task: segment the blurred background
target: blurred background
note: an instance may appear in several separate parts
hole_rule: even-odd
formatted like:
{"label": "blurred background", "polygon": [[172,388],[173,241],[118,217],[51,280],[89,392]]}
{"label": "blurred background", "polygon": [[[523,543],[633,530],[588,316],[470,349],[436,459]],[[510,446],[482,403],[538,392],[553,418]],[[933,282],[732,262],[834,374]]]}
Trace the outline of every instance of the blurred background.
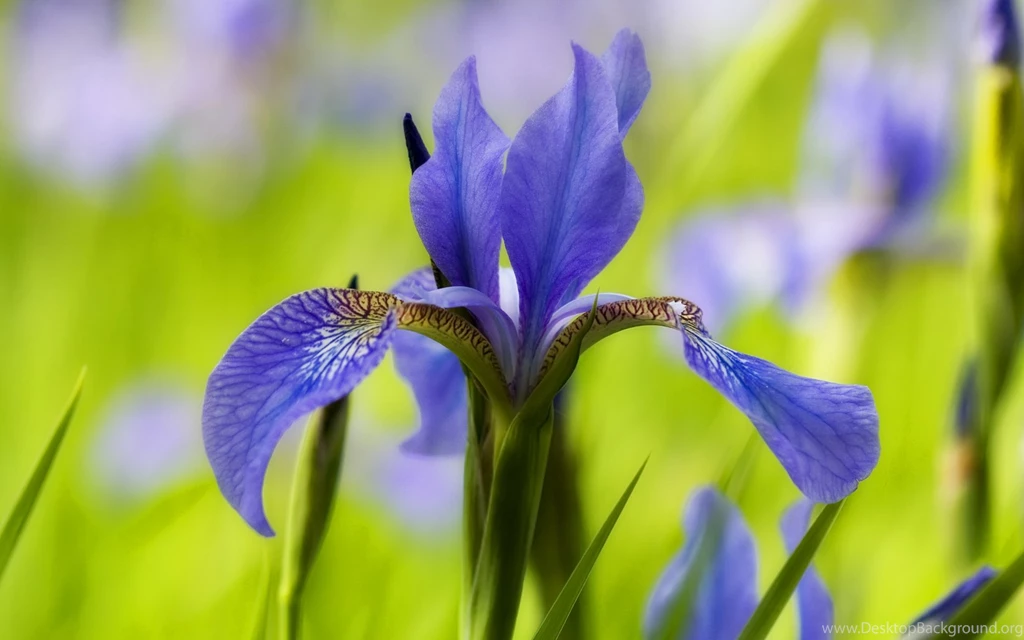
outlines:
{"label": "blurred background", "polygon": [[[364,288],[383,289],[427,261],[408,213],[409,170],[399,121],[411,111],[428,140],[432,101],[463,57],[477,54],[485,105],[510,136],[571,72],[570,40],[600,53],[621,26],[636,30],[646,45],[654,87],[626,145],[646,189],[646,210],[633,239],[590,290],[686,296],[705,308],[709,326],[722,342],[804,374],[872,387],[881,417],[883,459],[848,504],[815,562],[836,600],[837,623],[907,623],[974,568],[955,559],[951,503],[961,476],[955,443],[956,404],[968,333],[965,285],[968,127],[976,54],[972,3],[955,0],[833,2],[828,0],[585,0],[328,1],[314,0],[8,0],[0,8],[0,510],[7,513],[47,441],[81,365],[90,367],[84,398],[52,476],[0,589],[0,638],[244,638],[250,635],[263,572],[280,548],[251,531],[220,496],[203,453],[199,421],[205,379],[234,337],[259,314],[291,293],[319,286],[343,286],[355,272]],[[643,607],[656,578],[684,541],[680,523],[684,501],[695,487],[717,481],[738,456],[753,429],[743,416],[686,369],[677,340],[653,330],[620,335],[584,356],[564,411],[580,466],[587,523],[595,531],[644,457],[652,459],[589,581],[594,627],[605,638],[639,638]],[[411,395],[387,361],[354,397],[351,439],[332,528],[306,594],[308,638],[452,638],[458,626],[461,460],[416,458],[397,451],[419,420]],[[1022,546],[1021,384],[1015,378],[995,436],[992,563],[1003,564]],[[785,559],[777,519],[799,495],[778,463],[763,450],[740,506],[759,542],[762,592]],[[299,426],[276,453],[266,487],[270,520],[283,528]],[[529,638],[542,612],[529,585],[518,633]],[[787,613],[772,637],[793,638],[793,621]],[[1003,619],[1024,622],[1019,603]]]}

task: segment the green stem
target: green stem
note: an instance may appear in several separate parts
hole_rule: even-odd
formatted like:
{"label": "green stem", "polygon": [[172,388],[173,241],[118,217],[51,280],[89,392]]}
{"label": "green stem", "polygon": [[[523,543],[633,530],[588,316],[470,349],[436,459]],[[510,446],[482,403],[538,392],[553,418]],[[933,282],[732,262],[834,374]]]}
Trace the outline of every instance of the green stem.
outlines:
{"label": "green stem", "polygon": [[549,408],[547,414],[540,421],[534,412],[519,415],[510,426],[503,440],[497,459],[478,563],[468,606],[468,623],[463,633],[469,640],[506,640],[512,637],[524,583],[531,544],[537,519],[553,429],[553,411]]}
{"label": "green stem", "polygon": [[963,456],[968,465],[960,508],[960,536],[967,561],[973,561],[983,554],[988,544],[990,523],[990,479],[989,446],[1004,391],[1017,353],[1024,311],[1024,227],[1024,183],[1019,179],[1024,163],[1022,152],[1022,127],[1024,116],[1020,79],[1016,70],[993,65],[980,71],[973,133],[971,278],[972,306],[975,320],[974,347],[977,370],[975,405],[963,441],[967,448]]}
{"label": "green stem", "polygon": [[472,378],[467,377],[469,410],[468,437],[464,471],[463,529],[464,535],[462,624],[464,628],[464,635],[468,633],[469,617],[469,600],[482,544],[494,469],[494,463],[492,418],[486,396],[481,388]]}

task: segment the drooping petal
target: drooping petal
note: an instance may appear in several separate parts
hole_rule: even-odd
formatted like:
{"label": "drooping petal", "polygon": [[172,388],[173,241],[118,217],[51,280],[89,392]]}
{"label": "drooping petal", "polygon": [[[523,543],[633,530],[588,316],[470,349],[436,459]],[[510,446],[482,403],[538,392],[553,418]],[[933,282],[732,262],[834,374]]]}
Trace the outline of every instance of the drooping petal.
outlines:
{"label": "drooping petal", "polygon": [[219,485],[228,501],[258,533],[273,535],[262,506],[262,485],[271,454],[286,429],[298,418],[351,392],[381,361],[398,327],[426,335],[455,352],[493,397],[500,399],[507,388],[494,352],[486,338],[468,322],[449,311],[421,303],[405,302],[392,294],[344,289],[316,289],[292,296],[261,316],[235,340],[208,380],[203,412],[203,432],[207,453]]}
{"label": "drooping petal", "polygon": [[524,352],[529,353],[542,336],[548,318],[559,305],[576,297],[583,287],[617,254],[637,224],[642,206],[642,189],[625,159],[620,140],[616,97],[600,60],[574,44],[575,70],[567,85],[527,120],[510,147],[499,207],[503,236],[520,291],[520,315]]}
{"label": "drooping petal", "polygon": [[286,429],[300,417],[347,394],[380,363],[390,343],[396,320],[390,296],[350,290],[317,289],[292,296],[262,315],[236,339],[209,379],[203,411],[203,433],[207,453],[221,489],[228,501],[257,532],[269,536],[273,534],[262,507],[263,479],[274,448]]}
{"label": "drooping petal", "polygon": [[799,376],[786,371],[767,361],[729,349],[699,331],[683,327],[685,358],[692,369],[748,416],[796,485],[806,496],[817,502],[835,502],[850,494],[873,470],[879,458],[878,416],[870,390],[862,386],[838,384]]}
{"label": "drooping petal", "polygon": [[[834,622],[834,610],[832,598],[817,572],[810,565],[798,584],[796,594],[799,619],[799,640],[829,640],[832,635],[825,630]],[[783,515],[781,522],[781,529],[787,552],[792,554],[808,529],[814,505],[811,501],[801,500],[789,508]]]}
{"label": "drooping petal", "polygon": [[[838,384],[799,376],[786,371],[767,361],[731,350],[712,339],[703,328],[700,308],[681,298],[663,297],[626,300],[599,306],[592,327],[584,339],[583,349],[618,331],[636,326],[651,325],[670,327],[682,331],[687,364],[735,406],[747,415],[797,486],[807,497],[817,502],[834,502],[848,495],[872,472],[879,458],[878,416],[870,390],[863,386]],[[552,342],[539,369],[541,377],[583,325],[585,318],[581,316],[569,324]]]}
{"label": "drooping petal", "polygon": [[651,75],[647,67],[645,52],[639,36],[628,29],[622,29],[616,35],[608,49],[602,56],[601,60],[615,93],[620,134],[624,137],[641,110],[643,103],[651,88]]}
{"label": "drooping petal", "polygon": [[[757,560],[755,542],[742,516],[736,507],[715,489],[708,487],[699,490],[692,496],[687,506],[684,521],[687,539],[683,549],[672,561],[661,576],[648,602],[644,619],[644,638],[658,638],[667,625],[679,625],[678,612],[686,611],[687,617],[679,640],[736,640],[758,603],[757,584]],[[696,592],[691,603],[681,603],[687,583],[696,585]]]}
{"label": "drooping petal", "polygon": [[502,158],[510,142],[483,108],[477,78],[475,58],[470,57],[458,68],[442,91],[434,110],[435,149],[433,156],[414,173],[410,187],[410,200],[415,225],[430,256],[451,284],[476,288],[498,303],[498,261],[501,241],[499,220],[496,211],[502,178]]}
{"label": "drooping petal", "polygon": [[934,624],[947,621],[982,588],[997,575],[996,570],[989,566],[983,566],[974,574],[962,582],[947,595],[922,614],[913,622],[912,626],[919,623]]}

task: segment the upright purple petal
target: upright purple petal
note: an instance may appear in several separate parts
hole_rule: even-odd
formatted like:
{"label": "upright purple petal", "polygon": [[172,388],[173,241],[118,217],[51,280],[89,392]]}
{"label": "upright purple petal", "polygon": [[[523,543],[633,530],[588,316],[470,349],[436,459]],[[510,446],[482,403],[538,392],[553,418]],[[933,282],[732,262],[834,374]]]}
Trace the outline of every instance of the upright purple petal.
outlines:
{"label": "upright purple petal", "polygon": [[620,134],[624,137],[641,110],[643,103],[651,88],[651,75],[647,67],[645,52],[639,36],[628,29],[622,29],[616,35],[608,49],[602,56],[602,61],[616,96]]}
{"label": "upright purple petal", "polygon": [[[687,615],[679,640],[736,640],[758,604],[757,581],[757,560],[755,542],[739,510],[714,488],[707,487],[697,490],[688,503],[684,519],[686,542],[684,548],[671,562],[661,576],[648,602],[644,619],[644,638],[660,638],[666,625],[682,623],[676,614],[684,609]],[[688,606],[680,601],[684,594],[684,587],[688,582],[698,585],[693,601]]]}
{"label": "upright purple petal", "polygon": [[[825,630],[834,622],[834,610],[832,598],[817,572],[810,565],[798,584],[796,594],[799,619],[799,640],[829,640],[832,635]],[[812,501],[802,500],[791,506],[784,514],[781,521],[781,528],[787,552],[792,554],[808,529],[814,505]]]}
{"label": "upright purple petal", "polygon": [[686,359],[691,368],[747,415],[796,485],[807,497],[817,502],[831,503],[849,495],[876,466],[880,453],[877,413],[870,390],[865,386],[845,385],[802,377],[786,371],[767,361],[731,350],[695,329],[687,327],[683,329]]}
{"label": "upright purple petal", "polygon": [[567,85],[527,120],[510,147],[499,207],[503,236],[520,292],[520,320],[526,353],[542,338],[547,320],[556,308],[575,297],[619,251],[635,228],[643,204],[642,190],[622,151],[616,97],[600,60],[574,44],[575,70]]}
{"label": "upright purple petal", "polygon": [[337,289],[316,289],[292,296],[262,315],[236,339],[209,379],[203,410],[203,433],[206,450],[219,485],[228,501],[256,531],[267,536],[274,535],[263,510],[262,495],[263,481],[273,450],[286,429],[298,418],[348,394],[382,361],[397,323],[393,308],[386,294]]}
{"label": "upright purple petal", "polygon": [[948,594],[922,614],[911,625],[920,623],[935,624],[948,621],[952,616],[992,579],[997,575],[997,571],[989,566],[983,566],[974,574],[962,582]]}
{"label": "upright purple petal", "polygon": [[432,157],[414,173],[410,187],[410,200],[415,225],[430,256],[451,284],[476,288],[499,303],[498,263],[501,240],[499,219],[496,212],[502,178],[502,158],[510,142],[483,108],[477,79],[475,58],[470,57],[456,71],[441,93],[434,110],[435,151]]}

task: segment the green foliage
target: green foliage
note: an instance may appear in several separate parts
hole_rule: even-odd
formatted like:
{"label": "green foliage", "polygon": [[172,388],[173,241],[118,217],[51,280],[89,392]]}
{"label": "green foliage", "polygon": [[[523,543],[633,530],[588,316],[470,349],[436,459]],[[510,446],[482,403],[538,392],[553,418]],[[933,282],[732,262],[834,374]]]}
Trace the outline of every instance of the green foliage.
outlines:
{"label": "green foliage", "polygon": [[604,546],[647,464],[645,460],[607,517],[604,523],[578,563],[552,607],[547,613],[536,635],[534,640],[554,640],[558,638],[577,601]]}
{"label": "green foliage", "polygon": [[86,371],[83,369],[76,383],[70,399],[46,448],[40,457],[31,476],[23,489],[19,498],[0,529],[0,578],[2,578],[17,544],[34,509],[45,482],[49,475],[68,429],[80,398]]}
{"label": "green foliage", "polygon": [[824,507],[776,577],[751,617],[740,636],[740,640],[761,640],[767,637],[786,604],[802,578],[845,503],[845,499]]}
{"label": "green foliage", "polygon": [[[1010,602],[1024,584],[1024,553],[1022,553],[963,606],[948,622],[949,633],[940,637],[971,639],[984,636],[985,632],[979,630],[989,626]],[[965,628],[973,631],[962,632]]]}

